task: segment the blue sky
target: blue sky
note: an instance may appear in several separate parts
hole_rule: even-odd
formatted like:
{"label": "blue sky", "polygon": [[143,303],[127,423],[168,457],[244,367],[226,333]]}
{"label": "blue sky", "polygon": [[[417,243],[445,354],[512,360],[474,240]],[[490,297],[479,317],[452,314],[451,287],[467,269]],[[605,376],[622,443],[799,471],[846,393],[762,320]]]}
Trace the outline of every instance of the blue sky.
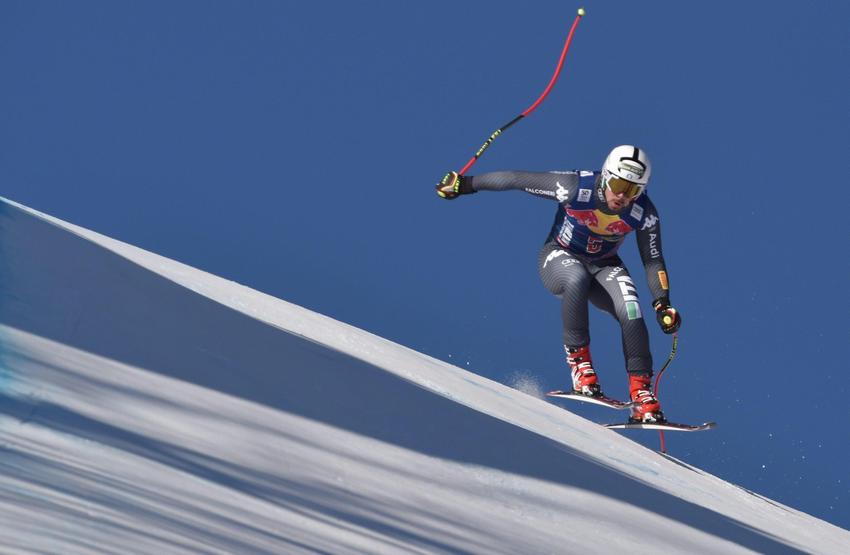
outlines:
{"label": "blue sky", "polygon": [[[558,302],[539,284],[535,257],[554,216],[555,204],[519,193],[481,194],[448,203],[434,196],[433,185],[447,170],[460,168],[490,133],[529,106],[547,84],[578,5],[543,1],[519,9],[514,2],[175,2],[54,2],[6,0],[0,6],[0,194],[48,213],[297,303],[509,384],[527,376],[546,390],[566,386]],[[669,418],[682,421],[718,420],[720,427],[710,433],[667,436],[670,453],[738,484],[850,528],[848,398],[848,271],[845,166],[850,148],[848,3],[819,1],[800,9],[786,3],[686,2],[588,2],[560,81],[541,108],[505,133],[470,171],[598,168],[611,146],[635,143],[648,150],[655,166],[650,193],[661,214],[672,300],[684,317],[679,354],[662,382],[661,398]],[[594,313],[591,332],[595,362],[609,395],[624,396],[626,384],[617,325]],[[642,289],[645,312],[649,311],[647,291],[632,238],[623,256]],[[656,361],[661,364],[669,351],[669,340],[649,321]],[[620,415],[592,407],[567,407],[602,423]],[[631,436],[657,449],[656,433]]]}

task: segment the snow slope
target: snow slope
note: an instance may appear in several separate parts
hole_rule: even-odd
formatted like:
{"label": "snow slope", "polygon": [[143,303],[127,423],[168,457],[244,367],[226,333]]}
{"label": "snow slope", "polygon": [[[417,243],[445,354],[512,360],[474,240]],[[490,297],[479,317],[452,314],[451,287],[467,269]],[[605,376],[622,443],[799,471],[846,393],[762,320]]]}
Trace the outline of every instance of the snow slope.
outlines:
{"label": "snow slope", "polygon": [[669,553],[850,553],[850,533],[659,454],[554,405],[294,305],[0,199],[0,552],[83,553],[610,553],[615,550],[662,550]]}

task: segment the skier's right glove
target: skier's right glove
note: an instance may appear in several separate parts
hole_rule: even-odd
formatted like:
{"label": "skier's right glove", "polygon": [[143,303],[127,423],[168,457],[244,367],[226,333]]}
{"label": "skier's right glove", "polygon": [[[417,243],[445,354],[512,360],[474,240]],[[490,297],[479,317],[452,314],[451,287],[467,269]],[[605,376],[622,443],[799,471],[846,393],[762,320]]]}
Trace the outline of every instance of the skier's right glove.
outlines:
{"label": "skier's right glove", "polygon": [[456,171],[451,171],[445,175],[441,181],[436,186],[437,194],[443,199],[451,200],[462,194],[471,194],[476,192],[472,187],[469,177],[459,175]]}
{"label": "skier's right glove", "polygon": [[663,299],[657,299],[653,304],[656,314],[657,320],[662,330],[666,334],[671,334],[677,332],[681,325],[681,317],[677,310],[671,306],[667,300]]}

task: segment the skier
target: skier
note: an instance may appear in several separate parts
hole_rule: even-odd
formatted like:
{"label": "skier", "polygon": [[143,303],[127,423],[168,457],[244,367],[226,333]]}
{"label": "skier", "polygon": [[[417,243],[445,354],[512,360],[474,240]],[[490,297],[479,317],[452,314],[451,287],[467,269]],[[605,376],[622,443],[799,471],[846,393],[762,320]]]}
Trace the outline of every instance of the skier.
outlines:
{"label": "skier", "polygon": [[447,200],[481,191],[521,190],[559,203],[554,223],[538,257],[539,273],[546,288],[560,298],[564,330],[563,339],[574,391],[587,396],[602,396],[600,384],[592,362],[589,346],[588,301],[617,319],[622,329],[622,341],[633,407],[630,421],[649,422],[665,422],[660,404],[651,389],[652,363],[647,329],[643,319],[635,286],[617,251],[628,233],[635,231],[639,250],[647,275],[657,320],[666,334],[677,332],[682,318],[669,302],[669,282],[661,248],[659,217],[656,208],[644,192],[651,174],[651,164],[645,152],[635,146],[623,145],[612,149],[600,171],[570,171],[536,172],[504,171],[472,176],[449,172],[436,187],[438,195]]}

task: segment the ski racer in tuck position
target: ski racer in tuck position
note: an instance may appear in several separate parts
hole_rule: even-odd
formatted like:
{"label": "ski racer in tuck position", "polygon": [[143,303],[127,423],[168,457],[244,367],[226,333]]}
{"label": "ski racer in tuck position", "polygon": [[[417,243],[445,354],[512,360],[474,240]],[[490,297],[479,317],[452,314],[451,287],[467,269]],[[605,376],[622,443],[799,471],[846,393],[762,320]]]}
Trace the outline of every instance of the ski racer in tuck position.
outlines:
{"label": "ski racer in tuck position", "polygon": [[614,148],[606,159],[601,171],[533,172],[507,171],[493,172],[475,176],[462,176],[455,172],[448,173],[436,187],[439,196],[447,200],[481,191],[520,190],[559,203],[555,221],[539,255],[538,266],[543,283],[551,293],[561,298],[564,346],[575,392],[587,396],[602,397],[601,387],[591,359],[588,323],[588,300],[600,309],[614,316],[620,323],[632,407],[631,422],[665,422],[664,415],[651,387],[652,365],[648,334],[633,281],[617,252],[628,233],[635,231],[639,251],[646,271],[657,320],[665,334],[675,333],[681,325],[681,315],[670,304],[669,281],[662,253],[658,212],[645,191],[651,172],[651,164],[645,152],[637,147],[625,145]]}

